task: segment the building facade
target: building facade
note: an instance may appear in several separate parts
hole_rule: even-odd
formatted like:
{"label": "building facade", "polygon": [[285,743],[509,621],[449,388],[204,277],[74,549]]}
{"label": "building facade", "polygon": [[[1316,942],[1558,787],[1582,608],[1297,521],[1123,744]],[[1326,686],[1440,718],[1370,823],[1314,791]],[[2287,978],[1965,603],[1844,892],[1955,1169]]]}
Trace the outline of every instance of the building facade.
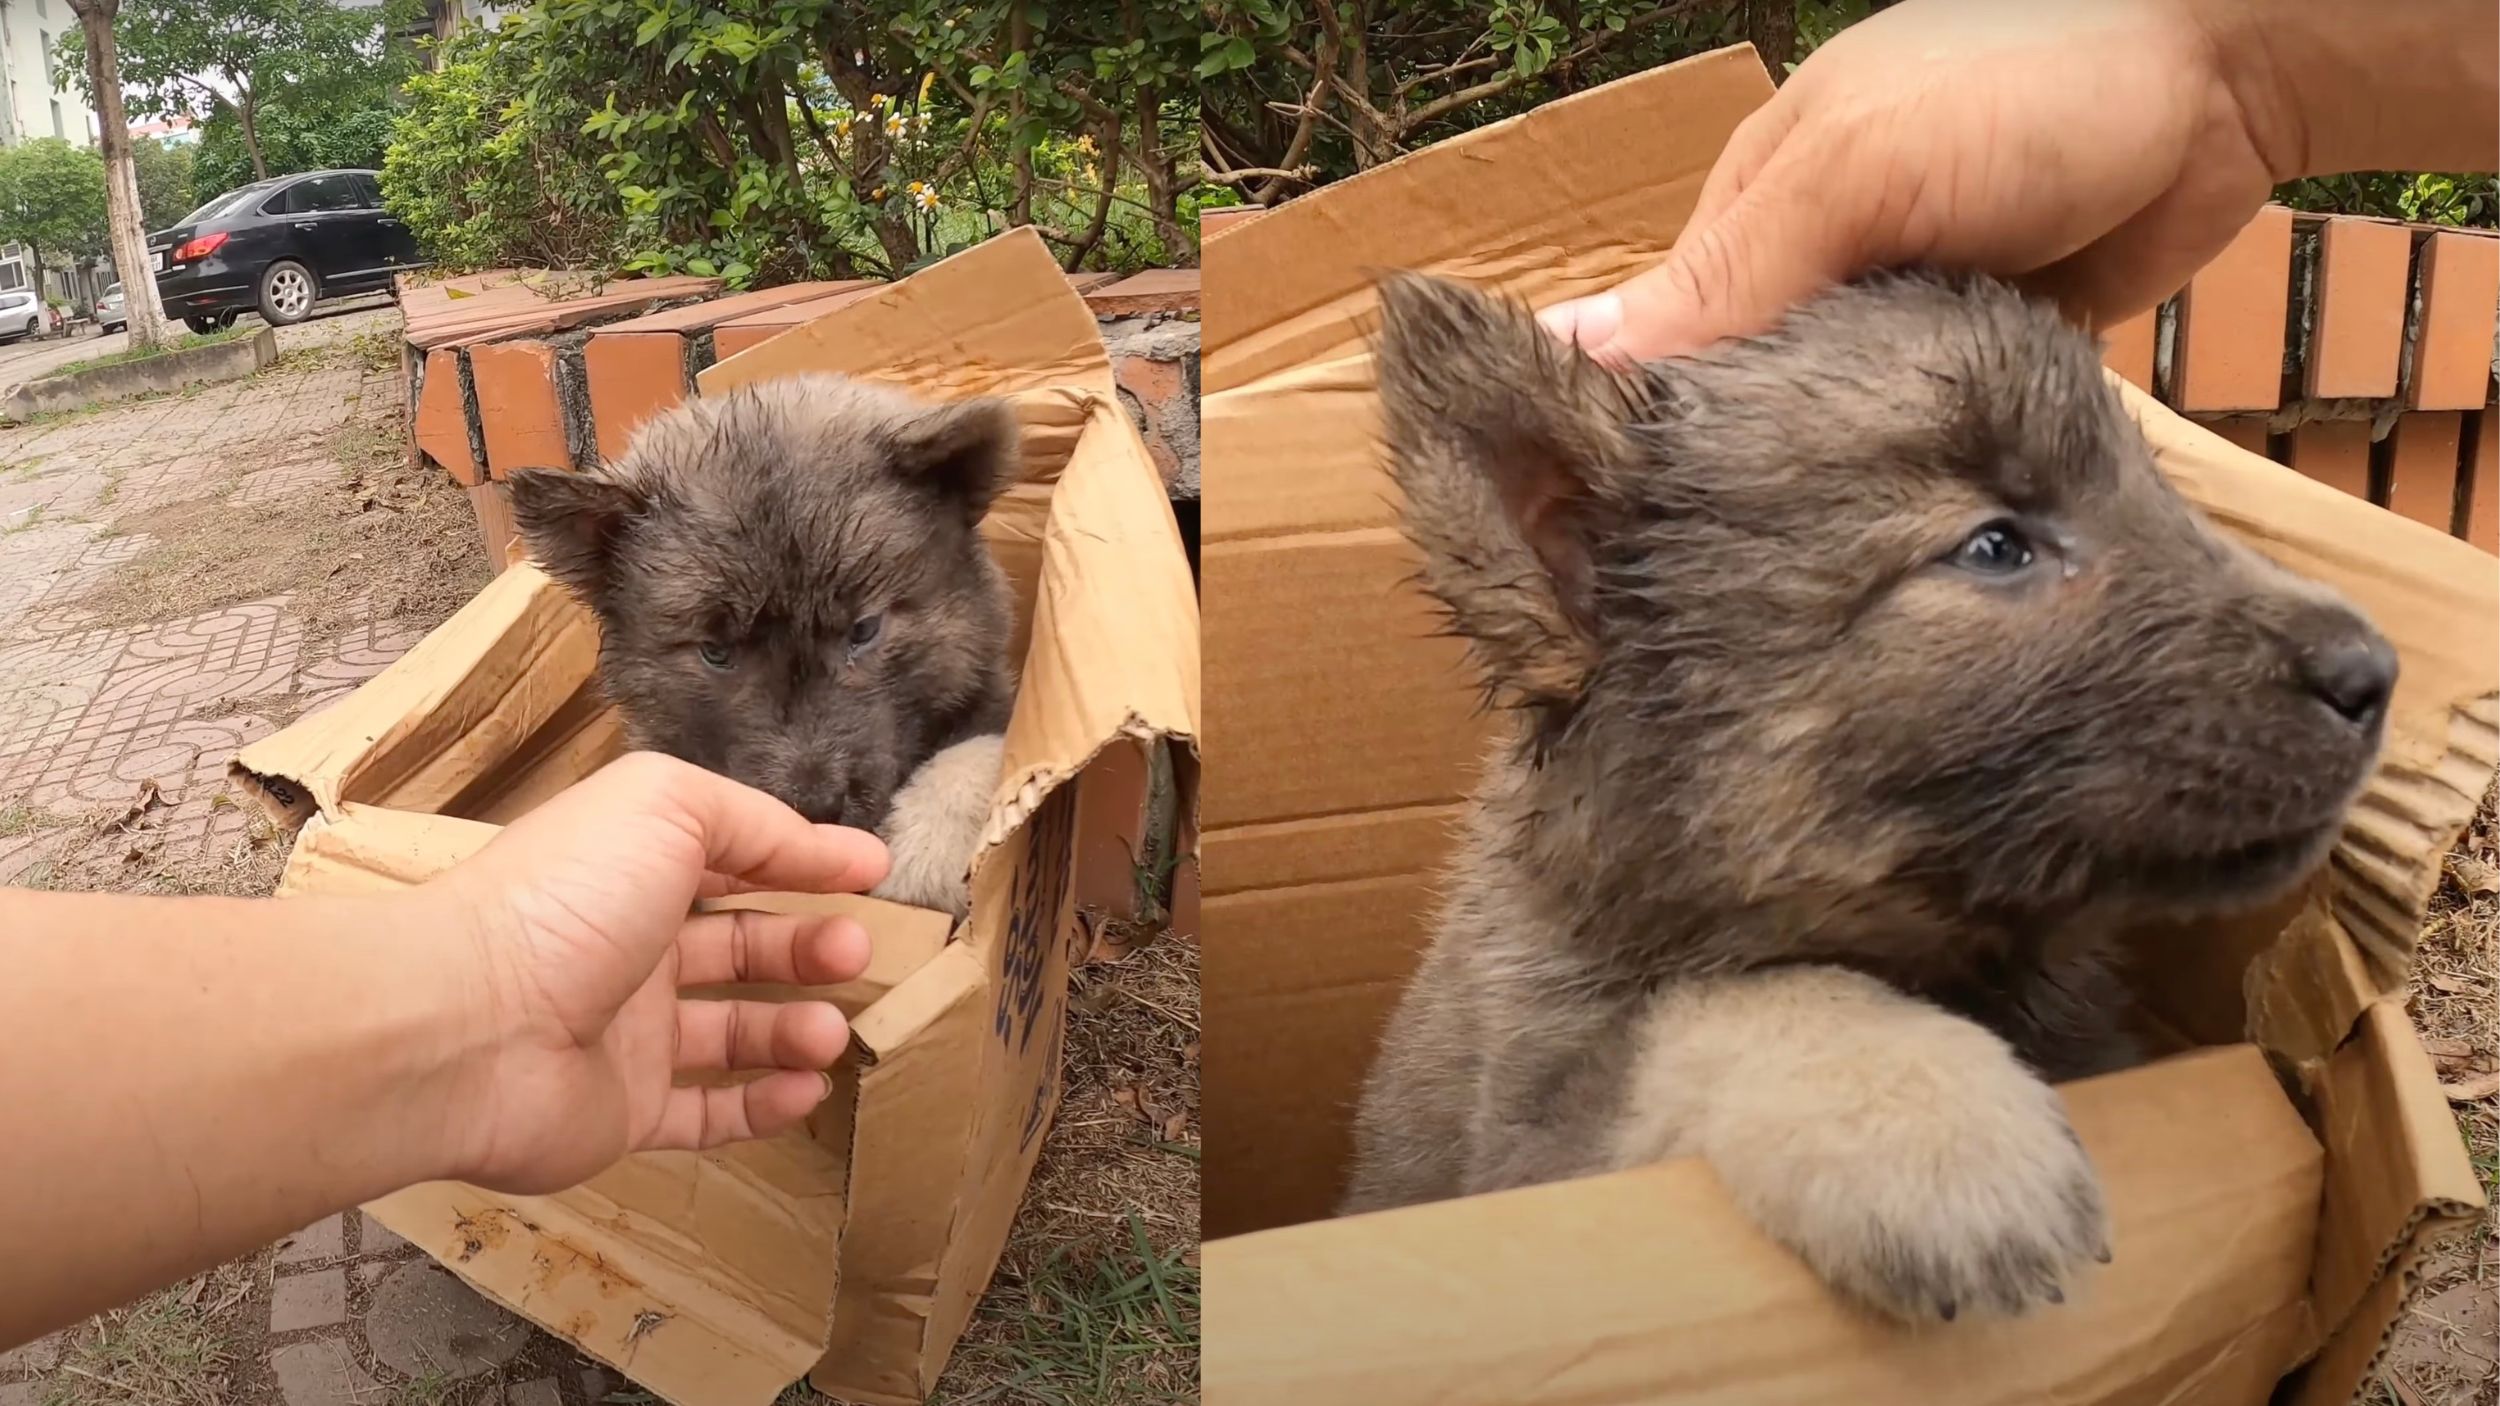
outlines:
{"label": "building facade", "polygon": [[[91,147],[98,137],[97,118],[70,75],[56,72],[53,55],[60,36],[79,24],[66,0],[0,0],[0,147],[53,136]],[[112,279],[108,266],[87,270],[45,269],[44,290],[49,297],[84,306]],[[0,289],[24,288],[32,277],[25,249],[15,245],[0,246]]]}
{"label": "building facade", "polygon": [[97,135],[95,116],[69,75],[55,73],[53,53],[60,36],[78,26],[66,0],[0,0],[0,146],[36,138],[57,136],[81,145],[92,145]]}

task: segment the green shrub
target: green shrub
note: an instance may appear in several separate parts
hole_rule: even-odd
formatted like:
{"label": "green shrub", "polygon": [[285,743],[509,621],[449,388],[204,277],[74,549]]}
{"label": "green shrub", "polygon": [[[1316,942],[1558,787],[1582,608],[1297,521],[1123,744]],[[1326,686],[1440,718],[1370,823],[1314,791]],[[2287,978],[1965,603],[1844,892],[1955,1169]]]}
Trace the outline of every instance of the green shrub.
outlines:
{"label": "green shrub", "polygon": [[2293,181],[2277,189],[2275,199],[2296,209],[2324,213],[2366,215],[2444,225],[2491,228],[2500,223],[2500,179],[2488,174],[2473,175],[2426,173],[2367,172]]}
{"label": "green shrub", "polygon": [[1037,226],[1069,265],[1119,269],[1194,261],[1196,94],[1188,75],[1196,15],[1174,4],[1066,3],[1043,10],[1026,0],[959,5],[927,0],[728,0],[697,7],[666,0],[534,0],[447,55],[444,70],[409,82],[410,107],[384,166],[389,197],[446,264],[522,263],[716,275],[739,287],[829,276],[901,274],[1019,223]]}
{"label": "green shrub", "polygon": [[589,164],[576,134],[590,110],[556,92],[525,92],[525,55],[499,42],[491,31],[469,30],[451,41],[439,71],[415,73],[405,86],[406,109],[393,128],[382,166],[385,201],[438,262],[457,269],[508,266],[606,268],[623,258],[623,210],[620,196]]}

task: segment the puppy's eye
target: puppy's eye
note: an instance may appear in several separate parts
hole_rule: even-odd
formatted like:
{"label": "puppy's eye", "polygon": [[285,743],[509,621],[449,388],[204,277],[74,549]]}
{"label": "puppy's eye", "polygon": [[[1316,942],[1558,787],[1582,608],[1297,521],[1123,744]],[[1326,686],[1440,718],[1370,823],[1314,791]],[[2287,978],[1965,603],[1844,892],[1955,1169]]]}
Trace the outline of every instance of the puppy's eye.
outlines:
{"label": "puppy's eye", "polygon": [[733,661],[729,647],[713,640],[705,640],[698,646],[698,654],[704,664],[715,671],[727,671],[732,667]]}
{"label": "puppy's eye", "polygon": [[2035,557],[2034,549],[2018,527],[2009,522],[1997,521],[1980,528],[1958,546],[1950,559],[1953,565],[1982,575],[2009,575],[2019,572],[2031,565]]}
{"label": "puppy's eye", "polygon": [[856,620],[850,629],[848,636],[849,647],[855,652],[866,649],[880,637],[883,625],[882,613],[863,616]]}

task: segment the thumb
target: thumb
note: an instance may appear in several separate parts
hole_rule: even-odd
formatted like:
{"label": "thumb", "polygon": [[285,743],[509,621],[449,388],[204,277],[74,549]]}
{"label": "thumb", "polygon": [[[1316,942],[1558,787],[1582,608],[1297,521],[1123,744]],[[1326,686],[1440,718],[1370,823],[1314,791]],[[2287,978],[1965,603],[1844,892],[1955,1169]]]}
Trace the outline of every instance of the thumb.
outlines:
{"label": "thumb", "polygon": [[1780,171],[1776,161],[1715,219],[1688,228],[1664,261],[1609,292],[1547,308],[1539,318],[1552,334],[1574,342],[1596,359],[1615,366],[1693,353],[1723,338],[1767,331],[1794,304],[1882,259],[1833,214],[1827,202],[1801,197],[1808,184]]}

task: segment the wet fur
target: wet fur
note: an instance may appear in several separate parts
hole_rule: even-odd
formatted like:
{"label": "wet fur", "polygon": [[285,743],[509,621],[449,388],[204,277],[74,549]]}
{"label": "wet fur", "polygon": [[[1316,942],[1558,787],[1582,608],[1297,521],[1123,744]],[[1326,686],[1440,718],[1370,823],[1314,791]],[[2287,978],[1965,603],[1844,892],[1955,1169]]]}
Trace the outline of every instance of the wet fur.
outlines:
{"label": "wet fur", "polygon": [[[1386,284],[1378,366],[1388,448],[1427,587],[1471,646],[1512,730],[1472,799],[1431,946],[1391,1020],[1359,1114],[1348,1214],[1582,1175],[1683,1155],[1705,1156],[1754,1220],[1855,1300],[1909,1319],[2053,1303],[2110,1245],[2099,1185],[2049,1082],[2120,1068],[2137,1058],[2109,940],[2121,925],[2243,907],[2277,895],[2323,858],[2375,757],[2384,705],[2355,720],[2322,702],[2313,678],[2325,657],[2394,676],[2388,648],[2349,606],[2217,533],[2164,482],[2082,335],[1993,282],[1889,274],[1823,295],[1769,336],[1617,375],[1552,342],[1521,309],[1446,282],[1402,275]],[[1977,576],[1950,560],[1958,544],[1995,518],[2022,524],[2042,556],[2019,580]]]}
{"label": "wet fur", "polygon": [[[984,512],[1018,470],[1017,428],[1010,408],[995,399],[934,406],[892,389],[833,375],[774,380],[679,406],[647,422],[618,462],[585,472],[521,469],[510,479],[516,524],[533,557],[601,618],[600,682],[634,746],[665,751],[773,794],[811,818],[879,831],[896,854],[882,897],[963,912],[966,870],[998,781],[997,761],[1015,685],[1006,657],[1013,615],[1008,589],[977,529]],[[854,628],[873,616],[879,622],[873,642],[855,643]],[[915,774],[941,756],[950,763],[925,785]]]}

